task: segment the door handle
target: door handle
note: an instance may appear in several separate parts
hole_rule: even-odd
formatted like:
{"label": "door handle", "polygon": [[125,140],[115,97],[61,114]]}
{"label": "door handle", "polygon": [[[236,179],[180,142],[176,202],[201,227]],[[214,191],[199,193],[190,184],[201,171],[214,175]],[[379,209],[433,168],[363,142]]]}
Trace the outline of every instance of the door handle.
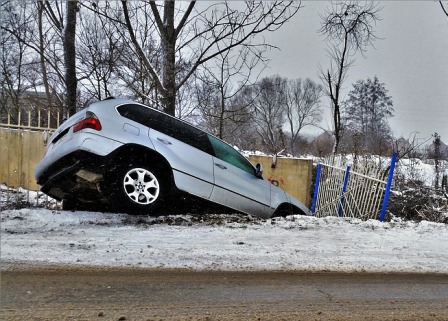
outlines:
{"label": "door handle", "polygon": [[215,166],[219,167],[221,169],[227,169],[227,167],[221,164],[215,163]]}
{"label": "door handle", "polygon": [[163,138],[158,137],[157,140],[158,140],[164,144],[169,145],[173,144],[169,141]]}

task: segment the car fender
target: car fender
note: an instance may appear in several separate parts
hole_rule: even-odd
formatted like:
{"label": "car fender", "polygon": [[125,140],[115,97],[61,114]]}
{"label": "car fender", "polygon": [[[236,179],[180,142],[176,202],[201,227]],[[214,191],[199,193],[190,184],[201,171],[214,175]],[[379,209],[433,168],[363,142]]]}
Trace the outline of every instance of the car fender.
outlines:
{"label": "car fender", "polygon": [[290,197],[288,193],[276,186],[270,183],[271,187],[271,206],[274,210],[275,209],[279,206],[284,203],[290,203]]}
{"label": "car fender", "polygon": [[280,205],[285,204],[290,204],[296,207],[301,211],[302,211],[304,215],[310,215],[311,213],[309,209],[301,202],[289,194],[287,192],[276,186],[272,185],[271,188],[271,206],[275,209],[277,209]]}

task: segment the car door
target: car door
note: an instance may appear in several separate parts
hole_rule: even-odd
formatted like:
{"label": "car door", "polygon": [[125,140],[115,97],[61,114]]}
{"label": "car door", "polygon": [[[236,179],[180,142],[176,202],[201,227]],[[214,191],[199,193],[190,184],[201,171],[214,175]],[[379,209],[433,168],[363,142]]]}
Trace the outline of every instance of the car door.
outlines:
{"label": "car door", "polygon": [[161,154],[169,163],[172,166],[175,183],[179,189],[204,198],[209,199],[213,188],[213,160],[210,151],[211,147],[205,133],[194,127],[173,117],[148,107],[137,104],[129,104],[125,106],[121,106],[120,114],[139,123],[149,127],[148,134],[155,150]]}
{"label": "car door", "polygon": [[164,114],[159,114],[159,121],[164,124],[157,130],[153,129],[149,131],[149,135],[155,147],[168,161],[172,166],[176,186],[181,190],[204,198],[209,199],[212,192],[214,179],[213,172],[213,159],[209,151],[211,147],[210,146],[205,133],[194,127],[186,123]]}
{"label": "car door", "polygon": [[249,161],[237,151],[227,144],[213,136],[208,135],[214,154],[213,160],[215,185],[212,192],[211,200],[243,212],[263,217],[270,217],[274,211],[271,207],[271,183],[255,176],[255,169]]}

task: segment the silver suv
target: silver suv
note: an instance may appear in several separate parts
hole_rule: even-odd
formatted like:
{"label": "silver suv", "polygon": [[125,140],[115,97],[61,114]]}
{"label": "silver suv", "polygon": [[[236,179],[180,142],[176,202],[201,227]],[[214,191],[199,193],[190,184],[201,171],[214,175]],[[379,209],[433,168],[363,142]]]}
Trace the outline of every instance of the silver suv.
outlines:
{"label": "silver suv", "polygon": [[108,210],[136,214],[159,215],[165,207],[171,208],[185,200],[205,203],[205,208],[217,206],[222,210],[232,210],[266,218],[276,215],[299,214],[309,214],[308,208],[299,201],[262,178],[262,169],[259,164],[254,167],[245,157],[225,142],[185,122],[150,107],[125,99],[110,98],[93,104],[72,116],[59,127],[50,138],[45,156],[35,168],[35,177],[43,192],[63,202],[63,209],[96,209],[100,206]]}

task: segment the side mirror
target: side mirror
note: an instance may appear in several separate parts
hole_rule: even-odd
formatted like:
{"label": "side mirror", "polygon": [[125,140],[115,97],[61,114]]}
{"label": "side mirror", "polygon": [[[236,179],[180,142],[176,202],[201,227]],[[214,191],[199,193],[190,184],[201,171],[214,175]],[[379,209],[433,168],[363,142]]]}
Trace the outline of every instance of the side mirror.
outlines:
{"label": "side mirror", "polygon": [[256,171],[255,173],[256,177],[262,179],[263,177],[262,178],[263,170],[262,165],[258,163],[257,165],[256,163]]}

